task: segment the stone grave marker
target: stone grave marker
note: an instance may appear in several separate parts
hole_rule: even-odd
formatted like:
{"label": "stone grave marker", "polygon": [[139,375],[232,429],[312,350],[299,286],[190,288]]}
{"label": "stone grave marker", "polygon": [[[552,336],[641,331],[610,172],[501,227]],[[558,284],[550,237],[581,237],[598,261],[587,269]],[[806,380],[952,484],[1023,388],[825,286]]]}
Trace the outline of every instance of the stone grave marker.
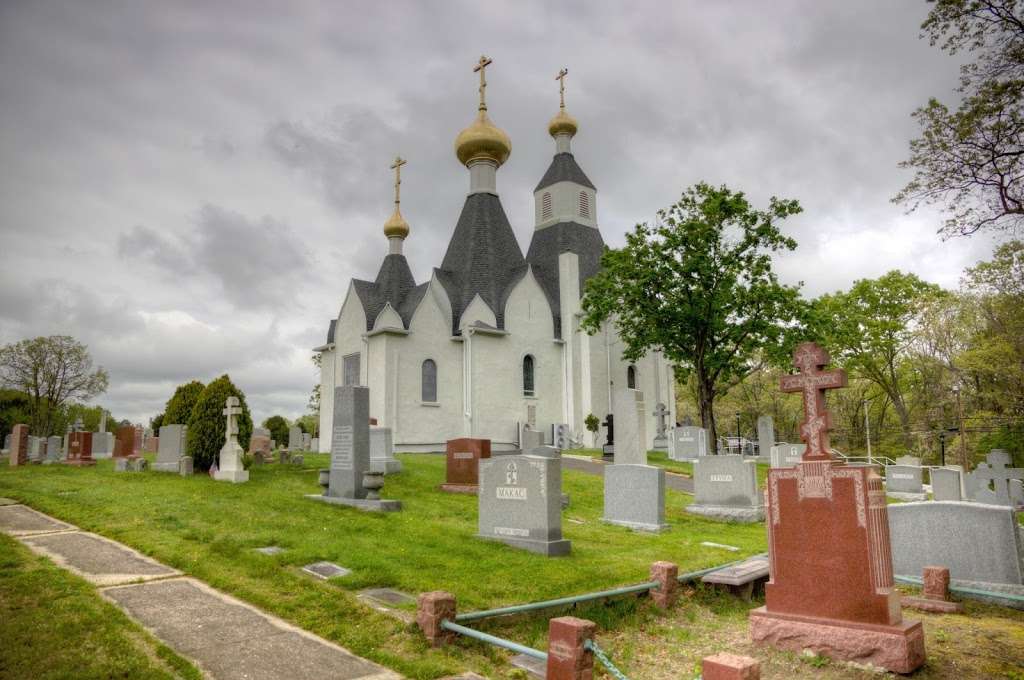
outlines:
{"label": "stone grave marker", "polygon": [[265,555],[273,555],[278,554],[284,551],[283,548],[276,546],[266,546],[264,547],[256,548],[255,551]]}
{"label": "stone grave marker", "polygon": [[396,473],[402,471],[402,464],[394,457],[393,436],[391,428],[370,427],[370,469],[388,474]]}
{"label": "stone grave marker", "polygon": [[898,593],[894,587],[888,517],[882,481],[872,466],[842,465],[832,454],[828,434],[832,420],[825,406],[825,390],[846,387],[847,377],[843,370],[823,370],[829,363],[829,355],[815,343],[803,343],[794,350],[794,364],[800,373],[781,377],[780,391],[802,393],[805,418],[799,431],[807,447],[801,462],[794,467],[769,469],[766,508],[771,579],[765,588],[765,605],[750,612],[750,628],[753,641],[797,652],[810,648],[835,659],[868,663],[902,674],[909,674],[926,662],[922,624],[903,620]]}
{"label": "stone grave marker", "polygon": [[162,425],[159,432],[157,457],[153,467],[154,471],[171,472],[180,472],[180,462],[186,451],[187,425],[177,424]]}
{"label": "stone grave marker", "polygon": [[[668,430],[666,423],[666,418],[672,414],[664,403],[658,402],[652,415],[656,418],[656,430],[652,449],[659,450],[667,451],[669,447]],[[642,443],[646,447],[646,441]]]}
{"label": "stone grave marker", "polygon": [[[1024,480],[1024,468],[1009,468],[1011,461],[1009,454],[1005,450],[993,449],[986,457],[986,463],[979,464],[974,471],[967,474],[966,483],[968,498],[976,502],[994,505],[1015,506],[1019,500],[1011,496],[1011,484],[1013,480]],[[1020,493],[1018,485],[1013,485],[1014,496]]]}
{"label": "stone grave marker", "polygon": [[245,470],[241,460],[244,453],[238,441],[238,426],[237,419],[242,413],[239,398],[233,395],[226,398],[225,407],[222,412],[226,419],[225,443],[219,453],[217,470],[213,476],[215,480],[236,483],[242,483],[249,481],[249,472]]}
{"label": "stone grave marker", "polygon": [[37,464],[41,464],[43,459],[45,456],[45,438],[30,436],[29,439],[29,450],[28,459],[30,463]]}
{"label": "stone grave marker", "polygon": [[693,469],[695,496],[694,502],[684,508],[688,512],[722,520],[746,523],[758,522],[764,519],[763,495],[757,488],[757,463],[753,460],[744,460],[743,456],[736,454],[714,456],[706,456],[695,461]]}
{"label": "stone grave marker", "polygon": [[307,451],[311,451],[311,435],[307,433],[302,433],[302,450]]}
{"label": "stone grave marker", "polygon": [[923,467],[905,464],[885,465],[885,475],[886,481],[885,486],[887,495],[900,500],[911,501],[918,501],[925,500],[926,496],[923,486]]}
{"label": "stone grave marker", "polygon": [[319,438],[314,436],[311,440],[311,451],[315,452],[319,452]]}
{"label": "stone grave marker", "polygon": [[608,413],[605,420],[601,425],[606,428],[606,441],[602,446],[602,458],[606,461],[612,460],[614,455],[614,413]]}
{"label": "stone grave marker", "polygon": [[28,461],[29,435],[29,426],[25,424],[17,424],[12,428],[11,439],[8,445],[9,453],[9,466],[15,466],[27,465]]}
{"label": "stone grave marker", "polygon": [[665,495],[665,473],[663,469],[646,464],[646,449],[645,412],[642,392],[622,387],[613,393],[613,406],[617,435],[613,464],[604,468],[604,506],[603,521],[637,530],[657,532],[669,528],[664,519]]}
{"label": "stone grave marker", "polygon": [[893,569],[897,574],[918,577],[925,567],[934,565],[949,568],[952,580],[962,582],[1024,586],[1024,544],[1012,508],[961,501],[934,501],[893,504],[888,510],[888,523],[892,546]]}
{"label": "stone grave marker", "polygon": [[524,426],[521,430],[521,440],[520,445],[523,450],[539,447],[544,445],[544,436],[542,432]]}
{"label": "stone grave marker", "polygon": [[715,585],[726,589],[733,594],[747,601],[763,589],[764,584],[768,581],[770,573],[769,560],[763,557],[752,557],[744,561],[709,573],[702,577],[702,582]]}
{"label": "stone grave marker", "polygon": [[268,434],[254,431],[250,438],[249,452],[253,457],[255,464],[270,462],[272,458],[271,438]]}
{"label": "stone grave marker", "polygon": [[9,432],[4,438],[3,450],[8,451],[11,446],[11,440],[12,436]]}
{"label": "stone grave marker", "polygon": [[478,490],[478,470],[479,460],[491,458],[491,441],[487,439],[460,438],[447,441],[446,446],[446,482],[439,487],[445,492],[475,494]]}
{"label": "stone grave marker", "polygon": [[93,459],[104,459],[113,457],[115,447],[115,433],[104,431],[93,433]]}
{"label": "stone grave marker", "polygon": [[499,541],[512,546],[548,556],[569,555],[571,543],[562,537],[561,512],[561,456],[524,455],[505,455],[479,461],[478,537]]}
{"label": "stone grave marker", "polygon": [[115,448],[114,457],[129,457],[137,455],[137,451],[134,447],[137,430],[134,426],[125,426],[119,427],[116,433],[116,439],[120,446]]}
{"label": "stone grave marker", "polygon": [[62,439],[58,436],[51,436],[47,438],[46,463],[60,462],[62,453]]}
{"label": "stone grave marker", "polygon": [[326,561],[321,561],[303,566],[301,570],[323,580],[325,580],[336,577],[346,576],[352,571],[333,563]]}
{"label": "stone grave marker", "polygon": [[64,462],[69,465],[78,466],[85,466],[94,465],[95,461],[92,457],[92,440],[93,432],[75,431],[68,435],[68,454]]}
{"label": "stone grave marker", "polygon": [[758,417],[757,422],[758,452],[758,458],[768,460],[770,455],[771,450],[775,444],[775,436],[774,421],[772,415],[763,415]]}
{"label": "stone grave marker", "polygon": [[802,459],[806,448],[806,444],[792,444],[781,442],[773,446],[770,452],[770,466],[773,468],[788,468],[796,466]]}
{"label": "stone grave marker", "polygon": [[695,426],[681,426],[675,428],[670,456],[671,460],[684,461],[693,460],[708,455],[707,440],[707,431],[703,428]]}
{"label": "stone grave marker", "polygon": [[930,472],[933,500],[938,501],[962,501],[962,473],[959,466],[948,466],[941,468],[932,468]]}
{"label": "stone grave marker", "polygon": [[289,451],[294,452],[298,451],[302,449],[302,436],[303,434],[300,427],[292,426],[289,430],[289,441],[288,445]]}
{"label": "stone grave marker", "polygon": [[193,458],[190,456],[182,456],[179,461],[179,476],[192,476],[194,472],[194,467]]}

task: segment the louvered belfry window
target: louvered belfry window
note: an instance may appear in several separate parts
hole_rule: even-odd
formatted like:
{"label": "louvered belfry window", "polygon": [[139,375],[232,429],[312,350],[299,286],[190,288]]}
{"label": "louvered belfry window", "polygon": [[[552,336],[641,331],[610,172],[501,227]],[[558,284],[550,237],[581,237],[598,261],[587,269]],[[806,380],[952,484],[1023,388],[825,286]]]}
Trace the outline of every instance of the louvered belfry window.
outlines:
{"label": "louvered belfry window", "polygon": [[589,197],[586,192],[579,192],[579,213],[581,217],[588,218],[590,217]]}
{"label": "louvered belfry window", "polygon": [[542,220],[546,220],[552,218],[552,200],[550,192],[545,192],[542,196],[541,216]]}

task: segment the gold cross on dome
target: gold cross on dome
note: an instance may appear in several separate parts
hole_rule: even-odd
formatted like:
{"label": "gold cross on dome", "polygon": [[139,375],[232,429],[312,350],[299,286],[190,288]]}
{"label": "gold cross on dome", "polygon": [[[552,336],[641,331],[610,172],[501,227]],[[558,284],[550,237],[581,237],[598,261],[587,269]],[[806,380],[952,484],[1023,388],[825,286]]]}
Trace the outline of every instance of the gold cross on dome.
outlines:
{"label": "gold cross on dome", "polygon": [[485,68],[492,63],[491,59],[485,55],[482,55],[478,63],[472,71],[480,73],[480,84],[479,89],[480,97],[479,110],[486,110],[485,95],[486,82],[485,77]]}
{"label": "gold cross on dome", "polygon": [[395,171],[395,180],[394,184],[395,192],[395,201],[396,207],[400,202],[400,187],[401,181],[400,177],[401,167],[408,162],[397,155],[394,161],[390,168]]}
{"label": "gold cross on dome", "polygon": [[567,68],[562,68],[558,74],[555,79],[559,81],[560,95],[560,108],[564,110],[565,106],[564,97],[564,93],[565,89],[564,80],[568,72]]}

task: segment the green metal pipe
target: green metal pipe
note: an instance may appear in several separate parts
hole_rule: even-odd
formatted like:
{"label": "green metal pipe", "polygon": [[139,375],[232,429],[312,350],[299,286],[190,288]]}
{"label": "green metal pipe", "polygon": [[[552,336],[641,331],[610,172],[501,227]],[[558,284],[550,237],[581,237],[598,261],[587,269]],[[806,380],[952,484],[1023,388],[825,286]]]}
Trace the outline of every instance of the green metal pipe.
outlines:
{"label": "green metal pipe", "polygon": [[609,590],[550,600],[466,613],[457,615],[455,620],[462,622],[476,620],[498,616],[515,614],[542,609],[568,605],[588,601],[632,593],[647,591],[658,586],[658,581],[651,581],[646,583]]}
{"label": "green metal pipe", "polygon": [[548,653],[528,647],[509,640],[491,635],[463,626],[447,620],[441,622],[441,627],[464,636],[475,639],[544,661],[547,661]]}
{"label": "green metal pipe", "polygon": [[[984,596],[1015,601],[1024,602],[1024,596],[1012,593],[996,591],[988,591],[980,589],[950,585],[948,589],[952,592]],[[894,580],[905,583],[917,585],[922,585],[924,580],[915,577],[895,575]]]}

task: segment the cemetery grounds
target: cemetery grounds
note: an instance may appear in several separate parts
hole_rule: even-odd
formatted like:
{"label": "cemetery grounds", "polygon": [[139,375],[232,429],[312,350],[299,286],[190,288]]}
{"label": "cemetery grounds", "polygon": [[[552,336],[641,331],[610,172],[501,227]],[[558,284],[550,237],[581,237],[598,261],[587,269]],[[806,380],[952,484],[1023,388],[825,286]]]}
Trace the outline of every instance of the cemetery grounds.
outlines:
{"label": "cemetery grounds", "polygon": [[[652,561],[674,561],[682,574],[766,551],[765,526],[720,523],[682,512],[691,496],[668,489],[665,514],[671,530],[655,536],[600,523],[603,498],[601,477],[564,469],[563,488],[572,501],[563,514],[563,534],[573,542],[571,557],[549,558],[476,538],[477,497],[439,492],[446,464],[443,456],[399,454],[405,471],[387,477],[383,496],[403,501],[403,512],[376,514],[309,501],[302,495],[319,493],[316,470],[327,466],[327,454],[307,454],[303,466],[270,464],[252,467],[250,483],[235,485],[216,482],[204,475],[185,478],[163,472],[115,473],[110,459],[78,470],[64,465],[0,467],[0,495],[120,542],[227,593],[409,677],[428,679],[473,672],[497,678],[526,678],[526,672],[510,665],[508,652],[463,638],[446,648],[430,649],[413,622],[414,605],[399,606],[386,613],[369,608],[357,596],[366,588],[393,588],[412,595],[436,589],[454,592],[461,612],[573,595],[646,581]],[[201,673],[104,600],[86,582],[34,554],[12,538],[0,535],[0,678],[122,677],[199,678]],[[825,659],[753,647],[747,632],[747,610],[764,602],[748,602],[702,587],[685,587],[680,602],[667,613],[658,611],[646,597],[626,596],[609,601],[476,622],[477,629],[545,650],[548,618],[568,613],[597,622],[599,643],[630,679],[697,677],[700,658],[723,650],[760,658],[763,678],[870,678],[880,673]],[[965,615],[905,614],[925,621],[928,662],[913,678],[1001,678],[1024,680],[1024,612],[967,601]],[[322,581],[301,572],[301,566],[326,559],[352,570],[348,576]],[[687,466],[652,452],[650,462],[685,474]],[[737,552],[700,545],[706,541],[737,547]],[[284,551],[264,556],[256,548],[275,545]]]}

